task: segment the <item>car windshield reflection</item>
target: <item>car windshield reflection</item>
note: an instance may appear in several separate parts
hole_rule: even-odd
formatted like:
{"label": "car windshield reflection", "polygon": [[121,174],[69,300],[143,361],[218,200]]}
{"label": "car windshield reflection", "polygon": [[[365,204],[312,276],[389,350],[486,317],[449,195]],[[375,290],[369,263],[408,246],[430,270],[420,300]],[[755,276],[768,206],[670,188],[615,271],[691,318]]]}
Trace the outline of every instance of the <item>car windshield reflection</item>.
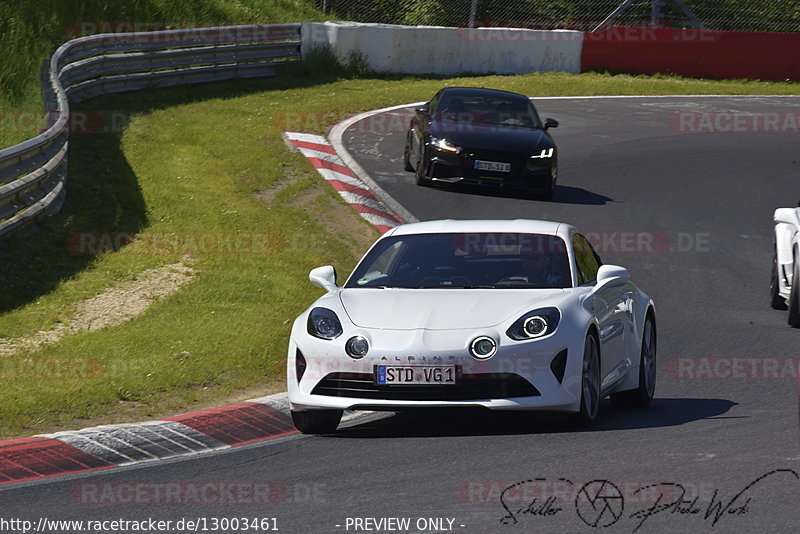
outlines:
{"label": "car windshield reflection", "polygon": [[572,287],[567,249],[562,239],[551,235],[515,233],[454,233],[450,234],[421,234],[394,236],[381,240],[359,264],[345,285],[346,288],[465,289],[547,289]]}

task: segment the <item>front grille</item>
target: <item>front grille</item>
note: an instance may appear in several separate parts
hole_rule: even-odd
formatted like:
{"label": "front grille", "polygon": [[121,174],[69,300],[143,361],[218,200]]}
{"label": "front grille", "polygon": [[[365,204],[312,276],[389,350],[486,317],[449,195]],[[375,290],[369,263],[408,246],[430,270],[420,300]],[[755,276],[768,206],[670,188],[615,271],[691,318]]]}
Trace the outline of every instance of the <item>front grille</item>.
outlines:
{"label": "front grille", "polygon": [[521,376],[511,373],[493,373],[470,375],[462,375],[456,385],[440,386],[415,385],[411,386],[387,386],[375,384],[372,374],[360,373],[330,373],[321,380],[313,390],[311,394],[338,397],[350,397],[364,399],[427,401],[482,400],[518,397],[540,396],[539,391]]}

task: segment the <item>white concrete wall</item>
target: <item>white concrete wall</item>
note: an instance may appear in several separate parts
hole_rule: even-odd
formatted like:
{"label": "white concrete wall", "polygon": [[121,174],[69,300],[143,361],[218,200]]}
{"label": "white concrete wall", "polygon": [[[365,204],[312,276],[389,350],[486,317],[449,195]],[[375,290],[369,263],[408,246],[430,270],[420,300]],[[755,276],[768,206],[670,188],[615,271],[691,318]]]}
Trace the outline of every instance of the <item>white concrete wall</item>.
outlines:
{"label": "white concrete wall", "polygon": [[406,74],[457,74],[466,72],[479,73],[516,74],[547,71],[579,73],[583,36],[583,32],[566,30],[535,30],[504,28],[478,28],[474,29],[424,26],[405,26],[343,22],[302,23],[302,55],[315,47],[330,46],[341,60],[346,61],[352,52],[361,52],[372,70],[379,72]]}

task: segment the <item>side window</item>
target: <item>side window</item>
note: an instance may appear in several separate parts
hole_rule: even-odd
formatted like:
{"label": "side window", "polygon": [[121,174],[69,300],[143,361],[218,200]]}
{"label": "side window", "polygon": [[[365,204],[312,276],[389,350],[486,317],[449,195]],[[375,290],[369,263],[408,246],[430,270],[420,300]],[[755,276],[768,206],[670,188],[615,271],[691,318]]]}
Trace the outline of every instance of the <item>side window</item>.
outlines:
{"label": "side window", "polygon": [[436,110],[436,106],[438,105],[439,99],[441,92],[437,92],[434,96],[430,101],[428,107],[428,111],[433,114]]}
{"label": "side window", "polygon": [[602,264],[598,256],[586,238],[580,234],[575,233],[572,238],[572,244],[578,271],[578,284],[581,285],[595,281],[597,277],[597,272],[601,264]]}

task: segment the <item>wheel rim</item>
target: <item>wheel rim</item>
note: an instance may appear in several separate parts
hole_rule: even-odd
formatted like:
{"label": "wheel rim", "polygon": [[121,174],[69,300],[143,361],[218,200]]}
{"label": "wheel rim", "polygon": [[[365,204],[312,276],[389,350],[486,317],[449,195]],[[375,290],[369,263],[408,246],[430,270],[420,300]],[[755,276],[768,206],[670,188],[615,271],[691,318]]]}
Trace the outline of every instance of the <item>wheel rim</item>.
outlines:
{"label": "wheel rim", "polygon": [[599,404],[599,368],[597,348],[594,338],[588,336],[584,354],[582,379],[584,408],[588,416],[592,418],[596,417]]}
{"label": "wheel rim", "polygon": [[656,378],[656,338],[655,329],[651,320],[648,319],[645,324],[642,346],[642,364],[644,367],[644,374],[645,386],[648,396],[652,397],[654,393]]}

